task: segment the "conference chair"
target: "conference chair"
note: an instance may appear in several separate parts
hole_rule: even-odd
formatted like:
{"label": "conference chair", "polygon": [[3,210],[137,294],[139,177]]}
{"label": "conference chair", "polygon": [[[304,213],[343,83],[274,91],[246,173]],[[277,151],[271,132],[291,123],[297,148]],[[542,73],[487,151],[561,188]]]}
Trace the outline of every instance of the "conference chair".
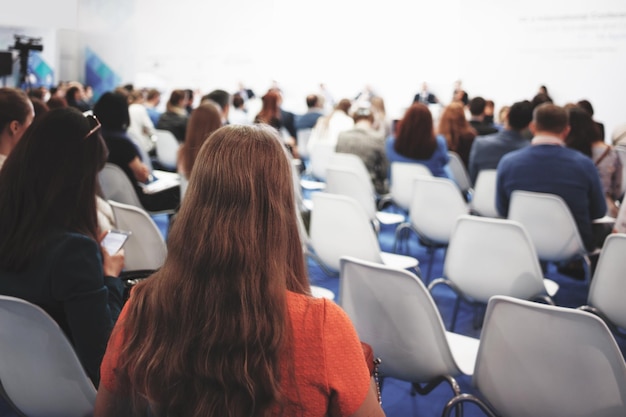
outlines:
{"label": "conference chair", "polygon": [[381,379],[389,377],[412,383],[414,390],[423,395],[427,394],[444,381],[448,382],[456,396],[460,394],[460,389],[455,379],[456,375],[472,375],[479,342],[477,339],[445,331],[443,323],[434,301],[420,279],[408,271],[350,257],[341,257],[339,303],[351,319],[361,340],[371,345],[377,357],[381,359],[379,370]]}
{"label": "conference chair", "polygon": [[301,129],[297,130],[297,147],[299,155],[301,160],[308,162],[309,158],[308,146],[308,142],[312,132],[312,128]]}
{"label": "conference chair", "polygon": [[616,342],[605,323],[595,315],[574,309],[546,305],[508,297],[496,296],[489,300],[472,380],[480,395],[461,394],[447,403],[442,416],[446,417],[460,404],[472,402],[488,416],[529,417],[545,416],[556,417],[614,417],[626,415],[626,365]]}
{"label": "conference chair", "polygon": [[524,299],[538,300],[550,304],[554,304],[551,297],[557,292],[559,286],[555,282],[543,278],[541,268],[535,251],[529,236],[521,224],[513,220],[488,218],[468,215],[463,215],[458,218],[449,243],[443,269],[443,277],[434,280],[428,287],[431,292],[438,285],[446,285],[456,293],[457,297],[455,302],[450,330],[454,330],[461,300],[476,307],[486,304],[493,295],[504,295]]}
{"label": "conference chair", "polygon": [[418,235],[420,244],[426,246],[429,256],[428,266],[425,278],[427,284],[431,278],[432,267],[437,249],[446,249],[458,217],[468,213],[469,209],[457,187],[452,180],[445,178],[439,178],[422,176],[413,180],[413,190],[411,202],[409,209],[409,221],[401,224],[397,227],[395,234],[394,252],[398,252],[398,249],[404,247],[404,252],[408,254],[408,242],[411,231]]}
{"label": "conference chair", "polygon": [[599,260],[590,285],[587,304],[579,308],[594,313],[604,320],[612,331],[622,337],[626,337],[626,304],[624,298],[626,291],[626,281],[624,276],[626,272],[626,234],[619,233],[608,236],[600,253]]}
{"label": "conference chair", "polygon": [[476,215],[495,218],[501,217],[498,212],[496,206],[496,185],[497,171],[495,170],[483,170],[479,171],[473,191],[470,203],[471,212]]}
{"label": "conference chair", "polygon": [[[122,169],[114,163],[106,163],[104,167],[98,174],[99,183],[105,199],[119,202],[125,204],[131,205],[145,210],[132,184]],[[156,174],[164,177],[148,185],[147,192],[154,192],[179,185],[180,181],[178,174],[170,173],[163,171],[152,171]],[[148,212],[151,214],[172,214],[175,210],[162,210],[164,211]]]}
{"label": "conference chair", "polygon": [[318,181],[325,181],[326,177],[326,169],[330,162],[332,156],[335,152],[335,145],[327,143],[317,143],[310,149],[309,158],[311,175]]}
{"label": "conference chair", "polygon": [[124,268],[126,271],[147,270],[155,270],[161,267],[164,263],[167,252],[166,244],[159,229],[147,212],[140,208],[130,205],[120,203],[109,199],[109,203],[113,210],[116,226],[120,230],[130,231],[131,233],[124,247],[125,255],[125,264]]}
{"label": "conference chair", "polygon": [[22,299],[0,295],[0,393],[18,415],[30,417],[83,417],[92,415],[96,396],[96,390],[83,368],[72,346],[59,326],[43,309]]}
{"label": "conference chair", "polygon": [[354,198],[322,192],[312,194],[313,206],[310,225],[310,241],[315,260],[325,267],[325,271],[333,271],[332,275],[337,275],[340,268],[340,257],[345,256],[351,256],[368,261],[393,266],[402,269],[413,269],[419,276],[418,260],[411,257],[381,251],[377,235],[364,209]]}
{"label": "conference chair", "polygon": [[590,262],[589,255],[580,236],[576,223],[565,201],[559,196],[553,194],[516,190],[511,195],[508,218],[520,222],[529,233],[539,259],[546,262],[565,262],[577,259],[583,259],[586,281],[590,281]]}
{"label": "conference chair", "polygon": [[448,151],[449,159],[448,165],[451,171],[454,181],[458,187],[461,191],[466,201],[470,200],[473,193],[472,184],[469,174],[466,167],[458,153],[452,151]]}
{"label": "conference chair", "polygon": [[330,164],[326,171],[326,185],[325,192],[333,194],[345,195],[353,198],[359,202],[365,210],[376,231],[380,232],[380,224],[397,224],[405,221],[405,216],[401,214],[381,211],[377,211],[375,191],[368,174],[366,177],[358,173],[358,169]]}
{"label": "conference chair", "polygon": [[156,129],[155,132],[156,140],[155,144],[156,158],[159,164],[165,169],[171,171],[176,171],[177,164],[178,152],[180,145],[177,139],[171,132],[166,130]]}
{"label": "conference chair", "polygon": [[413,185],[413,180],[421,176],[433,177],[429,168],[422,164],[417,163],[395,162],[390,163],[390,194],[381,200],[379,204],[384,204],[388,201],[392,202],[404,212],[408,212],[412,201]]}

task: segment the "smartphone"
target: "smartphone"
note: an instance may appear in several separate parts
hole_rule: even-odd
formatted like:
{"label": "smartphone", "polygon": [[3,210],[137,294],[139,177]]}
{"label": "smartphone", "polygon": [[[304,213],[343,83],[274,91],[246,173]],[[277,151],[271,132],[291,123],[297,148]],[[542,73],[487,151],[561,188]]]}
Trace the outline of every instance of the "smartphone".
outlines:
{"label": "smartphone", "polygon": [[123,246],[132,232],[128,231],[114,230],[109,230],[103,239],[102,238],[101,244],[110,255],[116,254]]}

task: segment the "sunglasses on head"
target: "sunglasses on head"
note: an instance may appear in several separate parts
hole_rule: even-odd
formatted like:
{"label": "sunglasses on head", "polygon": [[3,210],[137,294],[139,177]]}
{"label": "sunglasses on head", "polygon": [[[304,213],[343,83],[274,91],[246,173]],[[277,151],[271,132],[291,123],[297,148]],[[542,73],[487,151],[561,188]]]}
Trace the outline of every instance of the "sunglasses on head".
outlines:
{"label": "sunglasses on head", "polygon": [[96,132],[101,128],[101,124],[97,118],[96,116],[91,113],[84,113],[85,116],[89,123],[90,127],[90,128],[89,132],[85,135],[84,139],[86,139],[92,135]]}

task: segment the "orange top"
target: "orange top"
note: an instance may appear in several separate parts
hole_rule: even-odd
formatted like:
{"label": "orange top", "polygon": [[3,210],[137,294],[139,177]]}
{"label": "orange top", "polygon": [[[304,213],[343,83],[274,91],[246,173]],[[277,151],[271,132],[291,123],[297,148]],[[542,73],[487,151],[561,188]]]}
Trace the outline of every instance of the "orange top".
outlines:
{"label": "orange top", "polygon": [[[350,320],[342,309],[333,302],[325,299],[317,299],[294,293],[288,292],[288,309],[293,327],[293,366],[296,384],[285,384],[284,393],[289,399],[288,403],[296,403],[301,410],[285,410],[284,415],[300,415],[304,417],[325,416],[349,416],[355,412],[363,402],[369,389],[370,378],[362,348],[355,330]],[[123,340],[122,332],[115,332],[109,342],[101,367],[101,385],[114,393],[117,384],[114,372]],[[283,367],[282,381],[290,381],[285,367]],[[128,309],[124,308],[119,318],[118,323],[124,320]]]}

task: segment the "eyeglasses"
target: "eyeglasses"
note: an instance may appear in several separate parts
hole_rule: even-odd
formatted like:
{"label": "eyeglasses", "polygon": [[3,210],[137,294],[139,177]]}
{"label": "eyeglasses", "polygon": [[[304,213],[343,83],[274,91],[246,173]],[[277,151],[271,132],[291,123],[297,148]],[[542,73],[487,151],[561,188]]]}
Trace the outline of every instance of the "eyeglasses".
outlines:
{"label": "eyeglasses", "polygon": [[94,114],[90,114],[85,115],[85,116],[88,121],[90,125],[90,131],[85,135],[84,139],[86,139],[96,132],[101,128],[101,124]]}

